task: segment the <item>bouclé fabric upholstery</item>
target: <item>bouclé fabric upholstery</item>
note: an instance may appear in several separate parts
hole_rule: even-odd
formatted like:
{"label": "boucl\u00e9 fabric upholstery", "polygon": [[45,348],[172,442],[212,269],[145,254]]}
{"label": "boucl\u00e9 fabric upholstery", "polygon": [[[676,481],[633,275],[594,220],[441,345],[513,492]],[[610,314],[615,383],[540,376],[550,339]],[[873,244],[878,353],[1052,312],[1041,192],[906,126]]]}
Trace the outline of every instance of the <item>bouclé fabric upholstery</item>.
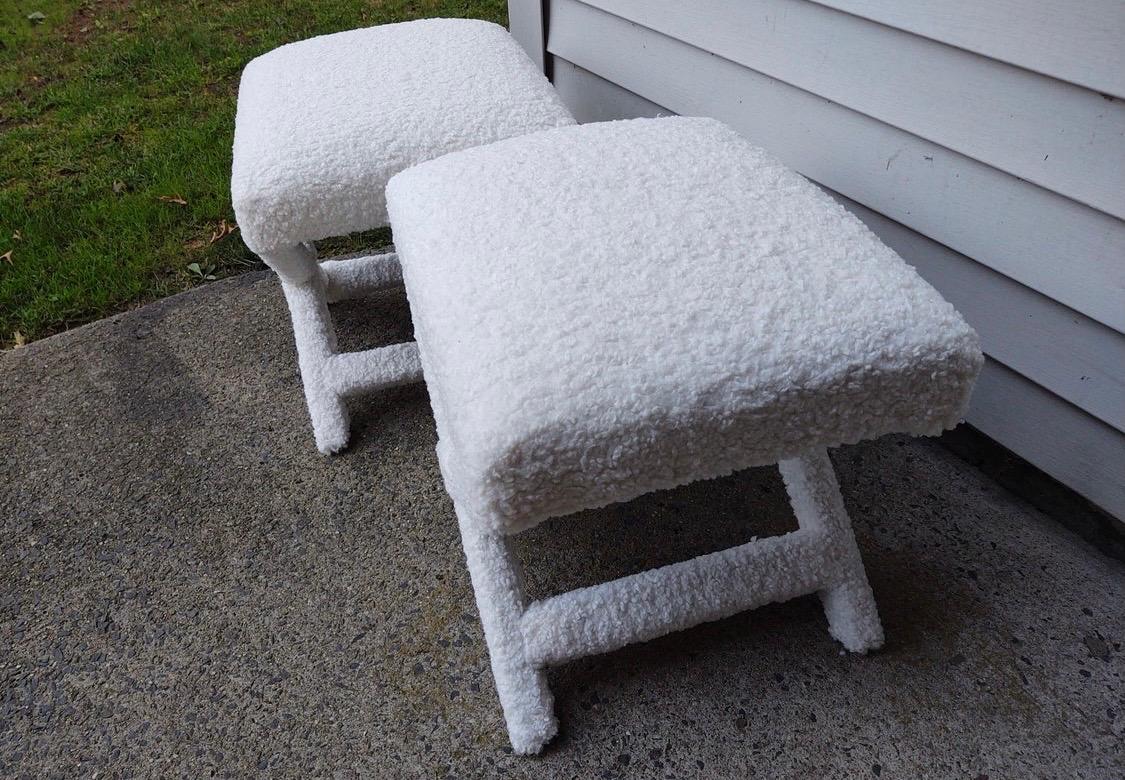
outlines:
{"label": "boucl\u00e9 fabric upholstery", "polygon": [[574,120],[549,83],[504,28],[479,20],[428,19],[340,32],[285,45],[251,61],[244,70],[239,90],[231,187],[236,216],[245,243],[258,254],[332,236],[379,227],[387,223],[383,192],[388,178],[411,165],[445,153],[543,129],[572,124]]}
{"label": "boucl\u00e9 fabric upholstery", "polygon": [[982,361],[977,335],[947,301],[859,221],[820,189],[718,121],[696,118],[660,118],[557,128],[450,154],[403,171],[389,182],[387,200],[440,439],[439,456],[448,490],[465,513],[510,534],[546,519],[737,470],[782,461],[814,448],[854,442],[892,432],[936,434],[960,421]]}

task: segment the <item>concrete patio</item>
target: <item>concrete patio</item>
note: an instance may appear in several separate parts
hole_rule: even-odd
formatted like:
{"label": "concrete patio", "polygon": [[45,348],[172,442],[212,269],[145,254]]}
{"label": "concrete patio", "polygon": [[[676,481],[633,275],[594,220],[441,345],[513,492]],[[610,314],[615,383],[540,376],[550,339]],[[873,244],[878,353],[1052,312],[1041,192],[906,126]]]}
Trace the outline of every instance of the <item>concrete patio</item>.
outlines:
{"label": "concrete patio", "polygon": [[[432,418],[421,386],[354,403],[352,449],[334,458],[317,455],[306,418],[285,305],[273,275],[255,273],[213,284],[0,356],[0,512],[4,540],[0,568],[0,776],[381,777],[1120,777],[1125,775],[1125,564],[1107,557],[935,443],[891,437],[832,453],[887,630],[887,647],[867,658],[841,654],[813,597],[773,606],[552,671],[562,735],[541,759],[510,756],[452,513],[437,472]],[[793,524],[776,470],[762,468],[541,526],[517,541],[536,596],[557,592],[786,530]],[[410,338],[410,316],[401,292],[340,306],[344,347],[353,348]]]}

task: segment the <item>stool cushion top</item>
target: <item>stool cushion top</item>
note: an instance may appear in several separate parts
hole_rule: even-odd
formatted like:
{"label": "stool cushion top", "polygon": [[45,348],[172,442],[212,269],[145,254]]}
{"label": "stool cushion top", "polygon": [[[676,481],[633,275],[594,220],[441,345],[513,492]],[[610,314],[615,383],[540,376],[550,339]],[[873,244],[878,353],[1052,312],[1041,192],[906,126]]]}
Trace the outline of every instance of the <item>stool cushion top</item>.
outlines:
{"label": "stool cushion top", "polygon": [[411,165],[453,151],[535,131],[572,124],[574,120],[552,87],[506,30],[497,25],[477,20],[429,19],[341,32],[285,45],[249,62],[240,82],[233,152],[232,195],[237,220],[246,244],[259,253],[304,242],[386,225],[384,187],[391,176]]}
{"label": "stool cushion top", "polygon": [[983,360],[975,333],[937,291],[830,196],[719,121],[694,118],[662,118],[592,124],[546,131],[444,156],[396,175],[387,188],[389,210],[439,437],[438,454],[447,488],[464,513],[509,534],[552,517],[795,456],[812,448],[854,442],[892,432],[933,435],[959,422]]}

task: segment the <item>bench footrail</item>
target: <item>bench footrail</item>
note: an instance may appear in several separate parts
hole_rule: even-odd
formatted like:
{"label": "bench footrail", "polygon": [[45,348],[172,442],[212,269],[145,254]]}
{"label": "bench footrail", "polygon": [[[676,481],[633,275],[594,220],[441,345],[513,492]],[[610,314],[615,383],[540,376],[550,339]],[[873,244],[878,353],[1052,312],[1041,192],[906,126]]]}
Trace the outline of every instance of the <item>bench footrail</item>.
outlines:
{"label": "bench footrail", "polygon": [[496,527],[457,508],[465,552],[489,650],[492,666],[513,749],[519,753],[538,753],[557,731],[553,702],[542,669],[546,666],[612,650],[770,603],[819,592],[832,636],[853,652],[867,652],[883,645],[883,630],[827,452],[819,449],[779,464],[800,529],[696,558],[526,604],[521,567],[510,549],[508,537],[489,529]]}
{"label": "bench footrail", "polygon": [[[345,398],[351,395],[422,381],[422,371],[416,343],[410,342],[350,353],[338,353],[336,333],[328,306],[328,302],[368,294],[377,290],[401,284],[401,273],[394,253],[345,260],[330,260],[313,268],[304,281],[297,282],[282,276],[282,285],[291,314],[301,375],[317,447],[323,454],[338,452],[348,444],[349,421]],[[294,248],[293,257],[304,251],[304,262],[316,265],[315,254],[309,247]]]}

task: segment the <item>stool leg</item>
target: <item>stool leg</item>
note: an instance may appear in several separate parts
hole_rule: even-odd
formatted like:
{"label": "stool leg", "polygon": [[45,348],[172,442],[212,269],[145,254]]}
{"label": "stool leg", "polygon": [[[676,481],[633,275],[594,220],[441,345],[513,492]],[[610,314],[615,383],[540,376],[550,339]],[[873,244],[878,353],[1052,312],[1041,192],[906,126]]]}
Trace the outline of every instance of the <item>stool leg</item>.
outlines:
{"label": "stool leg", "polygon": [[496,686],[513,749],[518,754],[538,753],[557,732],[558,725],[553,710],[553,699],[547,684],[545,673],[527,658],[520,620],[526,606],[521,569],[505,535],[484,529],[478,519],[468,517],[458,508],[457,512],[465,554],[486,639]]}
{"label": "stool leg", "polygon": [[261,260],[277,273],[284,280],[290,283],[304,283],[320,273],[315,246],[309,242],[275,249],[260,254]]}
{"label": "stool leg", "polygon": [[265,262],[278,270],[291,315],[301,375],[317,448],[324,454],[336,452],[346,446],[349,436],[349,423],[346,405],[334,386],[329,363],[336,352],[336,336],[327,305],[324,274],[319,273],[314,249],[302,245],[285,253],[283,257],[262,257]]}
{"label": "stool leg", "polygon": [[831,635],[852,652],[865,652],[882,646],[884,637],[873,594],[868,582],[853,531],[842,500],[831,462],[825,450],[816,450],[778,464],[800,527],[812,529],[826,534],[827,543],[835,548],[835,570],[832,574],[832,585],[820,591]]}

